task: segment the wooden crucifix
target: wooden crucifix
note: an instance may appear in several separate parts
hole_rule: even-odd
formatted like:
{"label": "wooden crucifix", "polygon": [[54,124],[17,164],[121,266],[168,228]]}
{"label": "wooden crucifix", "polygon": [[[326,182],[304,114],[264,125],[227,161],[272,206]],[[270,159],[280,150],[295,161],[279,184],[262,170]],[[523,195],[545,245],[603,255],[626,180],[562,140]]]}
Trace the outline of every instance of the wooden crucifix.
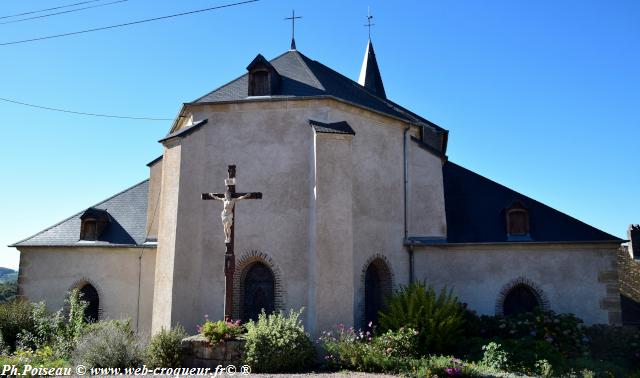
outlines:
{"label": "wooden crucifix", "polygon": [[234,239],[234,229],[235,203],[240,200],[247,199],[262,199],[262,193],[258,192],[241,193],[237,193],[235,189],[236,181],[236,165],[228,165],[228,177],[225,181],[226,189],[225,193],[202,193],[202,200],[217,200],[223,202],[223,209],[221,215],[224,230],[226,250],[225,251],[224,269],[225,277],[225,291],[224,314],[227,320],[232,319],[233,309],[233,278],[235,270]]}

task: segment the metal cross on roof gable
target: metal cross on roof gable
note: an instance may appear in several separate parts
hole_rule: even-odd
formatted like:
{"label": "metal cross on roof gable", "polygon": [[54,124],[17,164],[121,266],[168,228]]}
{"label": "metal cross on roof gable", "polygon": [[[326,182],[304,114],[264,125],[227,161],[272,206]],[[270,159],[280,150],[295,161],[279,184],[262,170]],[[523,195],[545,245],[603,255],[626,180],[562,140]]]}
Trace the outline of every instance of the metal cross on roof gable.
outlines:
{"label": "metal cross on roof gable", "polygon": [[368,35],[370,40],[371,38],[371,27],[375,25],[375,24],[370,21],[374,18],[373,17],[370,13],[370,8],[368,8],[367,24],[363,25],[366,27],[368,27]]}
{"label": "metal cross on roof gable", "polygon": [[291,50],[296,50],[295,38],[295,21],[296,19],[300,19],[303,17],[301,16],[295,16],[295,10],[292,10],[292,16],[290,17],[285,18],[284,20],[291,20],[292,24],[292,33],[291,46]]}

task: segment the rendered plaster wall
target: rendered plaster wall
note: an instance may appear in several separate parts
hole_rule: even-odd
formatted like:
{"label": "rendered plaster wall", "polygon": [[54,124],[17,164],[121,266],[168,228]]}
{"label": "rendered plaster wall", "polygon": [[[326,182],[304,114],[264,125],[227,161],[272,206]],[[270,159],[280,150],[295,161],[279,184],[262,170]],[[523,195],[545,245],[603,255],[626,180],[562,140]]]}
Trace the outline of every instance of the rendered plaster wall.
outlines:
{"label": "rendered plaster wall", "polygon": [[176,248],[176,235],[178,211],[178,201],[180,178],[181,154],[181,145],[170,145],[165,148],[163,159],[163,166],[161,182],[158,234],[158,242],[155,275],[152,332],[156,333],[162,328],[168,328],[175,325],[173,311],[174,284],[173,283],[176,272],[174,270],[175,260],[181,258]]}
{"label": "rendered plaster wall", "polygon": [[408,236],[446,238],[446,218],[444,202],[444,193],[442,169],[443,161],[411,139],[407,144],[409,157],[408,166],[408,208]]}
{"label": "rendered plaster wall", "polygon": [[[237,165],[237,191],[261,191],[263,200],[245,200],[236,204],[236,261],[265,261],[276,274],[277,298],[284,309],[306,307],[305,322],[311,333],[321,331],[319,321],[328,324],[334,321],[332,303],[345,303],[352,308],[341,322],[348,324],[359,322],[364,305],[363,273],[372,258],[380,255],[389,265],[395,285],[408,283],[408,256],[404,245],[403,132],[407,124],[333,100],[308,100],[189,106],[194,120],[208,119],[208,123],[190,134],[170,142],[181,146],[180,164],[174,164],[169,175],[166,152],[163,170],[163,192],[165,177],[181,176],[173,182],[179,186],[177,197],[162,195],[161,209],[166,208],[165,197],[178,203],[174,247],[163,246],[164,218],[161,214],[159,262],[164,248],[174,248],[173,267],[163,263],[163,269],[174,270],[171,305],[174,309],[169,323],[183,323],[191,333],[206,313],[213,319],[223,317],[224,279],[223,270],[224,242],[220,218],[221,202],[201,201],[202,192],[223,192],[228,164]],[[338,199],[346,204],[351,196],[351,217],[339,217],[331,227],[332,238],[316,239],[313,223],[326,205],[326,214],[332,214],[331,201],[314,204],[315,166],[322,167],[324,180],[339,180],[331,175],[340,175]],[[342,141],[332,140],[324,154],[315,161],[314,135],[309,124],[310,119],[325,122],[347,121],[356,132],[350,144],[350,158],[336,159],[344,153]],[[422,172],[435,180],[441,172],[440,159],[422,150],[414,154],[424,154],[414,170],[433,169],[437,172]],[[343,282],[345,266],[349,267],[351,284],[334,285],[331,298],[319,297],[319,287],[309,282]],[[328,262],[315,261],[321,249],[336,250],[336,242],[341,243],[345,260],[340,262],[327,255]],[[424,229],[440,229],[442,220],[421,220]],[[346,176],[329,168],[342,169],[351,162],[351,190]],[[424,200],[442,201],[437,190],[426,194]],[[238,267],[236,274],[241,276],[247,265]]]}
{"label": "rendered plaster wall", "polygon": [[[220,215],[222,208],[221,201],[201,201],[201,192],[224,192],[228,165],[237,165],[237,192],[258,191],[263,193],[263,200],[244,200],[236,204],[235,227],[235,247],[236,261],[263,261],[276,273],[276,284],[283,309],[308,307],[308,266],[310,190],[310,150],[313,143],[308,120],[326,116],[326,109],[319,106],[298,107],[284,103],[275,109],[266,104],[232,105],[217,107],[203,106],[193,110],[195,120],[208,119],[208,123],[196,131],[176,141],[182,147],[177,220],[172,304],[175,310],[170,322],[182,324],[192,333],[207,313],[211,319],[222,319],[224,307],[224,240]],[[241,275],[249,266],[239,265],[236,274]],[[167,161],[163,168],[167,172]]]}
{"label": "rendered plaster wall", "polygon": [[[87,247],[22,247],[20,261],[20,287],[22,294],[31,302],[45,301],[48,310],[53,311],[63,308],[67,292],[71,289],[81,286],[86,282],[94,286],[99,294],[99,304],[102,311],[100,319],[123,319],[130,318],[134,327],[138,324],[139,333],[149,334],[151,330],[151,321],[156,250],[152,247],[143,248]],[[139,321],[138,317],[138,292],[140,295]],[[138,291],[139,276],[141,285]]]}
{"label": "rendered plaster wall", "polygon": [[[404,162],[403,155],[404,133],[407,124],[358,108],[333,102],[328,121],[336,122],[346,120],[355,132],[352,143],[353,179],[353,250],[354,258],[352,279],[354,283],[355,295],[354,323],[358,326],[364,326],[364,278],[367,267],[375,259],[381,259],[388,267],[391,273],[393,286],[403,285],[409,283],[409,257],[404,242],[404,193],[403,176]],[[409,230],[413,229],[428,232],[430,236],[439,235],[444,226],[444,200],[442,194],[442,164],[440,158],[422,149],[412,150],[411,135],[417,136],[418,129],[411,128],[407,136],[407,156],[409,164],[408,183],[415,183],[414,188],[424,184],[427,188],[418,195],[409,195],[407,207],[410,212],[412,208],[438,209],[422,217],[416,216],[413,222],[418,222],[418,226],[412,226],[412,219],[408,220]]]}
{"label": "rendered plaster wall", "polygon": [[503,246],[421,247],[415,249],[415,265],[416,279],[425,281],[439,288],[445,286],[452,289],[462,302],[467,303],[469,308],[481,314],[494,315],[501,295],[515,283],[522,281],[529,282],[538,287],[543,298],[548,300],[549,309],[559,313],[574,313],[588,324],[597,323],[617,323],[621,321],[616,260],[619,246],[598,244],[588,245],[524,245],[511,244]]}
{"label": "rendered plaster wall", "polygon": [[149,191],[148,195],[147,218],[147,238],[150,240],[157,240],[158,233],[160,190],[162,181],[162,159],[150,166]]}
{"label": "rendered plaster wall", "polygon": [[312,206],[315,213],[313,228],[315,243],[313,263],[315,269],[310,280],[316,295],[310,298],[314,301],[312,326],[313,330],[326,330],[340,323],[348,327],[353,325],[355,288],[352,276],[354,270],[353,259],[352,185],[353,181],[351,135],[322,134],[316,133],[314,137],[315,153],[315,185],[314,190],[315,202]]}

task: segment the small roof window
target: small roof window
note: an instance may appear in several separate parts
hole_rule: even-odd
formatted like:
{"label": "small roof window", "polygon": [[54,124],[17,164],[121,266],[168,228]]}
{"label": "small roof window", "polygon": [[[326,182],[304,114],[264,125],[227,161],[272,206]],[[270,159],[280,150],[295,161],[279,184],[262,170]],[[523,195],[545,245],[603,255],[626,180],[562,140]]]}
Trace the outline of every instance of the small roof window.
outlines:
{"label": "small roof window", "polygon": [[249,72],[248,79],[248,96],[270,96],[276,93],[281,80],[280,76],[272,65],[259,53],[254,60],[246,67]]}
{"label": "small roof window", "polygon": [[506,223],[508,240],[513,241],[522,241],[531,240],[530,231],[529,212],[522,202],[516,201],[510,207],[506,209]]}
{"label": "small roof window", "polygon": [[94,208],[89,208],[80,217],[81,221],[80,240],[89,241],[97,241],[111,222],[111,218],[109,214],[106,210]]}

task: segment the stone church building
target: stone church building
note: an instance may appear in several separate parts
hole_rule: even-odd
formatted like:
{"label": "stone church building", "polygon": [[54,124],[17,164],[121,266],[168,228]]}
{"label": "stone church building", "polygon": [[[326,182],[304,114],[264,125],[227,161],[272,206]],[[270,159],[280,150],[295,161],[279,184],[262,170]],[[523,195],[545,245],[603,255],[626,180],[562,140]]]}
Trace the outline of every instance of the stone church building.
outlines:
{"label": "stone church building", "polygon": [[79,287],[90,304],[87,315],[97,319],[128,317],[139,331],[148,333],[180,323],[193,333],[206,314],[212,319],[223,319],[225,288],[224,265],[225,242],[220,216],[222,203],[200,199],[204,192],[224,192],[228,164],[237,166],[237,190],[262,192],[262,200],[244,200],[236,203],[235,232],[234,318],[247,320],[262,310],[304,309],[306,329],[315,334],[338,323],[361,326],[374,319],[385,295],[415,279],[453,290],[460,300],[481,314],[509,315],[537,307],[576,314],[588,323],[619,323],[621,319],[616,258],[621,240],[452,162],[447,154],[448,131],[388,99],[372,45],[369,41],[358,83],[294,49],[269,60],[258,54],[241,76],[191,102],[186,103],[162,140],[163,155],[149,163],[149,178],[14,245],[20,252],[19,292],[30,301],[45,301],[50,309],[62,308],[67,291]]}

